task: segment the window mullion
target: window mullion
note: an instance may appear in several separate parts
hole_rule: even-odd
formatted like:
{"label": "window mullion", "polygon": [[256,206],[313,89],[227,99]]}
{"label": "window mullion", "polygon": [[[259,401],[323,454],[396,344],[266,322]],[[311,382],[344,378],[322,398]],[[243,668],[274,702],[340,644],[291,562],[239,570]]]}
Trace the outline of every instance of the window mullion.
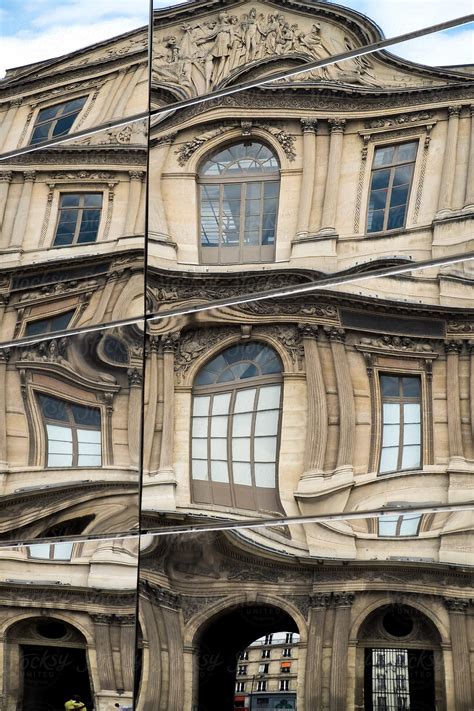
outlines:
{"label": "window mullion", "polygon": [[400,471],[402,466],[403,454],[404,432],[404,402],[401,396],[399,405],[400,419],[399,445],[398,459],[398,463],[397,470]]}
{"label": "window mullion", "polygon": [[212,469],[211,448],[212,436],[213,404],[214,395],[212,393],[209,398],[208,413],[208,425],[207,448],[207,455],[208,477],[211,493],[212,498],[212,502],[214,503],[213,488]]}
{"label": "window mullion", "polygon": [[395,165],[389,169],[390,171],[389,184],[387,190],[387,199],[385,207],[384,216],[384,223],[383,227],[384,231],[387,230],[389,216],[391,197],[394,178],[395,170]]}
{"label": "window mullion", "polygon": [[241,195],[240,218],[239,241],[239,260],[242,262],[244,259],[245,230],[246,228],[245,222],[247,191],[247,182],[242,182],[241,187]]}
{"label": "window mullion", "polygon": [[233,424],[235,401],[237,390],[233,389],[231,392],[231,396],[229,404],[227,423],[227,452],[228,474],[229,484],[232,506],[236,506],[236,493],[234,489],[233,464],[233,443],[232,439],[233,431]]}
{"label": "window mullion", "polygon": [[82,225],[83,209],[83,208],[80,202],[78,209],[77,217],[76,219],[75,232],[73,238],[73,244],[76,244],[77,242],[80,231],[81,223]]}
{"label": "window mullion", "polygon": [[257,385],[254,397],[252,416],[250,435],[250,453],[251,467],[250,465],[252,485],[254,493],[256,504],[258,503],[257,490],[255,471],[255,438],[256,418],[261,387]]}

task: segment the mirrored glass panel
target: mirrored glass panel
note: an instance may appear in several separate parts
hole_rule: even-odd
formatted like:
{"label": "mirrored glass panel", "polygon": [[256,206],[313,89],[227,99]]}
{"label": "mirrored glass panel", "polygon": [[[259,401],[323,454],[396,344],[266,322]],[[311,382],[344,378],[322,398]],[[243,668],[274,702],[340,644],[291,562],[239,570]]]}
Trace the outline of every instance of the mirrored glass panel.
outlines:
{"label": "mirrored glass panel", "polygon": [[2,676],[2,694],[9,704],[27,711],[52,711],[56,709],[133,709],[135,673],[139,678],[142,644],[140,630],[136,623],[136,597],[138,539],[125,538],[48,544],[0,548],[0,589],[4,668]]}
{"label": "mirrored glass panel", "polygon": [[[139,325],[118,327],[56,339],[41,339],[29,345],[0,350],[1,429],[2,513],[0,517],[0,540],[24,540],[124,532],[138,528],[139,459],[142,394],[143,329]],[[33,545],[33,558],[62,561],[71,553],[67,543],[54,549],[42,542]]]}

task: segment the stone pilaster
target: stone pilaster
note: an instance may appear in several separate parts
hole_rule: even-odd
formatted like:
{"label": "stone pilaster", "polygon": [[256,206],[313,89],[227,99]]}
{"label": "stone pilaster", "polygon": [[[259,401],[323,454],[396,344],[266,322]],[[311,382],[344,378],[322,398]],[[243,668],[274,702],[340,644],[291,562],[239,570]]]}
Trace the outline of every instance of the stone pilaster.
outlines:
{"label": "stone pilaster", "polygon": [[355,433],[355,402],[351,376],[345,346],[345,332],[341,329],[326,326],[325,331],[330,342],[333,358],[338,392],[339,414],[339,439],[336,469],[339,470],[343,469],[352,470]]}
{"label": "stone pilaster", "polygon": [[448,109],[448,125],[443,164],[442,168],[440,189],[438,203],[438,212],[442,214],[453,209],[452,202],[456,163],[457,145],[459,124],[460,106],[450,106]]}
{"label": "stone pilaster", "polygon": [[467,633],[467,623],[466,614],[469,604],[468,599],[454,598],[445,598],[444,602],[449,613],[451,641],[454,675],[454,691],[456,703],[456,711],[470,711],[473,707],[473,698],[471,686],[471,678],[469,658],[469,647]]}
{"label": "stone pilaster", "polygon": [[331,600],[331,593],[316,593],[310,596],[309,602],[310,606],[309,617],[308,640],[305,675],[305,696],[306,704],[308,709],[317,709],[322,708],[323,701],[322,698],[322,664],[324,633],[324,627],[326,616],[326,612]]}
{"label": "stone pilaster", "polygon": [[[0,350],[0,472],[8,470],[7,447],[6,409],[6,369],[10,353],[9,349],[4,348]],[[0,302],[2,301],[2,297],[0,297]]]}
{"label": "stone pilaster", "polygon": [[12,175],[13,175],[11,171],[1,171],[0,174],[0,247],[6,246],[2,228],[5,211],[8,198],[9,187],[12,179]]}
{"label": "stone pilaster", "polygon": [[474,340],[469,340],[467,345],[470,358],[469,394],[470,408],[471,434],[474,442]]}
{"label": "stone pilaster", "polygon": [[334,623],[330,678],[330,684],[329,707],[330,711],[346,711],[347,707],[347,671],[348,649],[349,634],[351,613],[351,607],[355,598],[355,594],[350,592],[335,592],[332,597],[332,603],[335,608],[335,618]]}
{"label": "stone pilaster", "polygon": [[159,338],[155,336],[151,336],[149,342],[149,356],[146,375],[147,399],[145,407],[144,439],[143,448],[144,446],[143,467],[145,471],[150,471],[151,467],[151,456],[155,434],[158,396],[158,360]]}
{"label": "stone pilaster", "polygon": [[474,105],[470,105],[470,141],[469,152],[468,167],[466,187],[464,204],[466,209],[474,209]]}
{"label": "stone pilaster", "polygon": [[144,175],[143,171],[134,170],[129,172],[130,181],[129,184],[129,192],[126,219],[124,229],[125,235],[131,235],[135,233],[135,228],[137,220],[140,203],[142,182]]}
{"label": "stone pilaster", "polygon": [[129,385],[130,389],[129,393],[128,416],[128,439],[130,462],[133,467],[138,467],[140,450],[140,433],[142,406],[142,397],[143,375],[136,367],[128,370]]}
{"label": "stone pilaster", "polygon": [[25,234],[25,231],[29,215],[31,199],[34,181],[36,180],[36,174],[34,170],[28,170],[23,172],[23,185],[21,195],[18,204],[14,222],[10,244],[10,249],[18,249],[22,246]]}
{"label": "stone pilaster", "polygon": [[447,404],[448,438],[450,462],[454,459],[463,459],[464,455],[463,448],[461,424],[460,397],[459,374],[459,355],[462,349],[462,341],[453,341],[445,341],[446,359],[446,382]]}
{"label": "stone pilaster", "polygon": [[307,235],[309,230],[312,201],[315,179],[316,157],[316,145],[317,119],[302,118],[301,122],[303,134],[303,170],[298,213],[297,234],[297,239]]}
{"label": "stone pilaster", "polygon": [[113,615],[102,613],[91,615],[94,623],[94,632],[96,648],[99,679],[102,691],[107,690],[115,690],[117,687],[114,668],[112,648],[110,636],[110,627],[113,622]]}
{"label": "stone pilaster", "polygon": [[149,184],[153,186],[153,191],[149,196],[149,218],[148,227],[149,233],[156,238],[165,242],[172,243],[169,233],[165,209],[162,194],[162,173],[172,144],[175,138],[176,134],[170,134],[160,138],[154,150],[154,157],[150,177]]}
{"label": "stone pilaster", "polygon": [[343,146],[343,136],[346,122],[345,119],[333,118],[328,121],[330,133],[330,140],[328,166],[325,189],[321,228],[320,233],[327,234],[332,234],[336,232],[336,219],[339,184]]}
{"label": "stone pilaster", "polygon": [[4,150],[9,136],[12,125],[18,110],[22,103],[22,98],[16,98],[18,99],[13,99],[10,103],[8,110],[0,128],[1,133],[0,148],[2,150]]}

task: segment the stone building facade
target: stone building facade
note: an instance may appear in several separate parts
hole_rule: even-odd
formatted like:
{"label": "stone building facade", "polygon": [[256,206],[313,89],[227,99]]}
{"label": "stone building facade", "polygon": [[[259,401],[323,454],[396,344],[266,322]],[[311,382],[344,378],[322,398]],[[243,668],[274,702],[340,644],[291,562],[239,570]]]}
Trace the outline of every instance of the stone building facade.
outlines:
{"label": "stone building facade", "polygon": [[[0,591],[4,664],[2,710],[48,708],[46,686],[33,682],[21,660],[38,658],[40,648],[67,655],[76,689],[98,711],[110,711],[125,699],[138,711],[220,711],[234,708],[239,655],[257,638],[283,631],[299,635],[298,662],[293,681],[297,711],[399,708],[469,711],[473,704],[474,629],[472,623],[472,477],[474,473],[474,326],[472,217],[474,213],[472,77],[464,69],[418,66],[383,51],[150,118],[149,137],[143,120],[51,147],[39,142],[147,109],[146,30],[141,30],[65,57],[13,71],[0,83],[2,152],[38,143],[36,151],[3,161],[0,382],[6,395],[0,406],[0,454],[4,516],[0,519],[3,542],[27,541],[26,545],[0,550]],[[377,41],[381,31],[365,15],[327,2],[215,2],[183,4],[154,13],[150,103],[155,108]],[[55,663],[52,679],[54,694],[72,693]],[[456,264],[423,264],[457,256]],[[140,559],[136,552],[136,532],[142,531]]]}

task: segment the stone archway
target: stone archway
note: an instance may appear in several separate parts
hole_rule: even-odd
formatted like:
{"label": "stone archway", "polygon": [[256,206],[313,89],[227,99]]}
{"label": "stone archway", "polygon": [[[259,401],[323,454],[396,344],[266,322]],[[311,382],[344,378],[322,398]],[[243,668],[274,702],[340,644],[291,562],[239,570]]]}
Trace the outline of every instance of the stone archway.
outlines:
{"label": "stone archway", "polygon": [[87,643],[82,633],[73,626],[58,618],[41,616],[24,619],[12,625],[6,634],[6,663],[7,711],[12,711],[20,708],[24,711],[48,711],[52,708],[64,708],[64,703],[74,694],[78,694],[88,709],[92,707],[93,697],[86,652]]}
{"label": "stone archway", "polygon": [[358,634],[356,661],[356,698],[355,708],[366,711],[372,711],[379,708],[406,708],[412,711],[430,711],[435,708],[441,711],[446,711],[446,695],[444,685],[444,675],[441,636],[431,620],[415,607],[402,603],[383,604],[371,611],[360,626]]}
{"label": "stone archway", "polygon": [[220,611],[202,625],[195,639],[195,643],[198,650],[198,660],[196,674],[198,678],[197,687],[197,708],[201,711],[233,711],[233,706],[237,660],[238,654],[253,641],[262,636],[283,630],[300,632],[294,618],[286,611],[274,604],[258,602],[237,604]]}

